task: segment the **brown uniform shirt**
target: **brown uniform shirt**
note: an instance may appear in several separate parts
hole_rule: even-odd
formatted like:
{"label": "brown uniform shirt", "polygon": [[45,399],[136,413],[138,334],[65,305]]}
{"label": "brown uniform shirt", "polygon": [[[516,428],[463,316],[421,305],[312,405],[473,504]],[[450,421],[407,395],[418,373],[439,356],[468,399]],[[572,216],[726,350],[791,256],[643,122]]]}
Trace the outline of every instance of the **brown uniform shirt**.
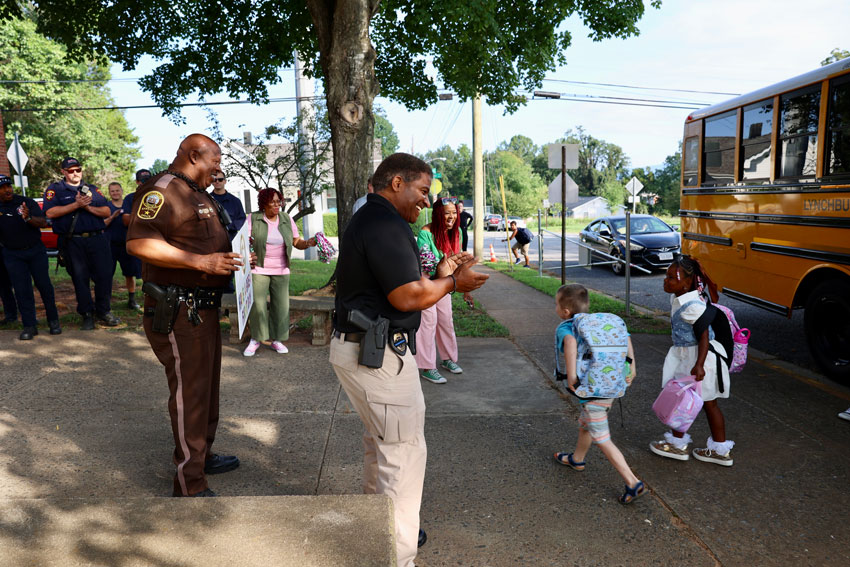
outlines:
{"label": "brown uniform shirt", "polygon": [[[182,180],[166,173],[161,173],[140,186],[136,191],[126,241],[137,239],[153,239],[162,240],[182,250],[201,255],[231,251],[231,245],[226,229],[220,222],[215,204],[205,191],[195,191]],[[160,267],[143,261],[141,278],[159,285],[176,285],[192,288],[196,287],[221,288],[228,286],[231,277],[207,274],[197,270]]]}

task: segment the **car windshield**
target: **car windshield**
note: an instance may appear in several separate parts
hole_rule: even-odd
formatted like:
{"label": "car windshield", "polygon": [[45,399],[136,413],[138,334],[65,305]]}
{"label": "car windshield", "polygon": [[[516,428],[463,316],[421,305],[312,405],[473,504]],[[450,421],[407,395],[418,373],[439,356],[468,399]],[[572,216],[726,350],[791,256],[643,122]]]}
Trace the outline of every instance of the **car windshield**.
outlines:
{"label": "car windshield", "polygon": [[[631,234],[663,233],[672,232],[672,229],[662,221],[654,217],[640,217],[636,218],[631,218]],[[625,235],[625,218],[619,218],[610,220],[618,234]]]}

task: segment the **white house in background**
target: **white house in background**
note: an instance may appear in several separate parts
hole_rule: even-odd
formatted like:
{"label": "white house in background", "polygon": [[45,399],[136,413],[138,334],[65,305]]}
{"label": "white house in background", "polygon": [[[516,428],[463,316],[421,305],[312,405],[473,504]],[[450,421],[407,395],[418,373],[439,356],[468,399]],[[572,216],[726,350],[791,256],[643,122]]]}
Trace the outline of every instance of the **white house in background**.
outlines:
{"label": "white house in background", "polygon": [[[234,156],[242,155],[249,156],[257,146],[251,144],[252,139],[250,133],[244,133],[243,142],[231,141],[222,143],[222,168],[228,176],[226,188],[229,192],[238,197],[247,213],[257,210],[257,191],[243,179],[233,174],[237,168],[234,164]],[[334,185],[332,153],[329,149],[327,161],[319,176],[320,184],[324,189],[315,204],[317,211],[336,212],[336,193]],[[268,186],[280,189],[286,203],[285,207],[297,200],[300,189],[300,183],[297,172],[293,170],[287,173],[283,180],[283,186],[279,187],[275,176],[271,176]],[[268,148],[267,161],[270,165],[280,156],[292,152],[292,144],[285,143],[281,144],[264,144]],[[372,155],[372,173],[381,161],[381,140],[375,138]],[[366,193],[365,186],[362,194]],[[293,214],[298,210],[294,209]]]}
{"label": "white house in background", "polygon": [[597,218],[614,214],[623,214],[625,207],[621,205],[616,207],[616,211],[611,211],[606,199],[599,196],[580,196],[576,202],[567,204],[567,213],[569,217],[576,218]]}

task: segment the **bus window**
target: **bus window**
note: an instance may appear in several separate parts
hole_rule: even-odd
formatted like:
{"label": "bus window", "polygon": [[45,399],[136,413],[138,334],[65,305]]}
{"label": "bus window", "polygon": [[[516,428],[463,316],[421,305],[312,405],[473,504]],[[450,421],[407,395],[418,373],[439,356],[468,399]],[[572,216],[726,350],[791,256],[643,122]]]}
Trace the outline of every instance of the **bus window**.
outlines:
{"label": "bus window", "polygon": [[831,81],[828,120],[827,157],[827,168],[826,175],[845,175],[850,174],[850,76]]}
{"label": "bus window", "polygon": [[779,138],[780,154],[779,177],[786,178],[814,177],[816,170],[818,116],[820,99],[820,85],[793,92],[780,96],[780,125]]}
{"label": "bus window", "polygon": [[771,141],[773,109],[773,99],[745,107],[743,111],[743,121],[741,163],[742,179],[746,181],[770,179],[770,163]]}
{"label": "bus window", "polygon": [[705,131],[704,136],[704,174],[703,185],[708,186],[728,185],[734,181],[734,158],[736,138],[736,112],[732,111],[717,116],[705,119],[704,124]]}
{"label": "bus window", "polygon": [[686,139],[684,143],[683,150],[684,154],[683,159],[684,164],[683,171],[683,186],[696,186],[699,184],[698,175],[698,137],[694,136]]}

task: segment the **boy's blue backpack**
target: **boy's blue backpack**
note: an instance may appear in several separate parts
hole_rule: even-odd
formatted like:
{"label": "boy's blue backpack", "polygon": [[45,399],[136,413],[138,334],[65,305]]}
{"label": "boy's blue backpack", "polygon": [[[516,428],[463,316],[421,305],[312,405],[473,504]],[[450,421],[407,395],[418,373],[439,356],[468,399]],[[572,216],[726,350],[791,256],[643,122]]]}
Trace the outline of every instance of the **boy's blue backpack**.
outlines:
{"label": "boy's blue backpack", "polygon": [[522,245],[528,244],[532,241],[533,237],[533,233],[529,229],[524,227],[517,228],[517,233],[515,237],[517,242]]}
{"label": "boy's blue backpack", "polygon": [[575,389],[576,395],[583,398],[619,398],[624,395],[627,387],[625,372],[628,349],[628,334],[626,324],[619,316],[609,313],[583,313],[575,316],[573,322],[574,330],[577,341],[577,374],[579,382]]}

